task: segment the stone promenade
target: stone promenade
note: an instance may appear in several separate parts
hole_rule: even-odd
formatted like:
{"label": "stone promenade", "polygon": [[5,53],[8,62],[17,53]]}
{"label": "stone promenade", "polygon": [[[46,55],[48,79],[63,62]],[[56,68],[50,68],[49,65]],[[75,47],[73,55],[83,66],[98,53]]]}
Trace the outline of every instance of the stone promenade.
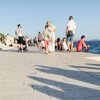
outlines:
{"label": "stone promenade", "polygon": [[[100,100],[100,60],[96,60],[96,57],[100,58],[100,55],[98,55],[87,53],[73,53],[59,52],[51,53],[47,55],[42,53],[42,51],[34,47],[31,47],[28,52],[24,53],[19,53],[14,49],[10,50],[6,50],[0,51],[0,100]],[[95,59],[88,59],[92,57],[92,58],[95,57]]]}

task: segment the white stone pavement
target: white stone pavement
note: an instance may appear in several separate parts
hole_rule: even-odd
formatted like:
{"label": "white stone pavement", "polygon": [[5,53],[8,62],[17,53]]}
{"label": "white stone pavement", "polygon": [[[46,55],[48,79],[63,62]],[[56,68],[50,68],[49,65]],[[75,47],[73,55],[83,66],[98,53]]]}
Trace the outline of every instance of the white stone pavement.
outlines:
{"label": "white stone pavement", "polygon": [[41,51],[34,47],[33,47],[26,53],[19,53],[15,50],[10,50],[0,51],[0,100],[100,100],[100,61],[97,61],[84,58],[87,57],[93,57],[100,56],[100,55],[96,55],[87,53],[71,53],[59,52],[51,53],[47,55],[42,53]]}

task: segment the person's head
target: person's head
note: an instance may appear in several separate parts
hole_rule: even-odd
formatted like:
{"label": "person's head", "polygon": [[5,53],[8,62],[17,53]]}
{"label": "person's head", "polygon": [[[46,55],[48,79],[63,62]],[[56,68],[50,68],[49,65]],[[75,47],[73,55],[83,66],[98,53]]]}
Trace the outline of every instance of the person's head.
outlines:
{"label": "person's head", "polygon": [[64,36],[63,41],[66,42],[66,37],[65,38]]}
{"label": "person's head", "polygon": [[60,42],[60,37],[58,37],[57,40],[57,42]]}
{"label": "person's head", "polygon": [[9,34],[6,35],[9,36]]}
{"label": "person's head", "polygon": [[51,21],[47,21],[46,24],[47,25],[51,26]]}
{"label": "person's head", "polygon": [[72,20],[73,18],[73,16],[69,16],[69,20]]}
{"label": "person's head", "polygon": [[18,24],[17,27],[20,28],[21,26],[21,24]]}
{"label": "person's head", "polygon": [[81,39],[85,39],[85,35],[83,35],[82,34]]}

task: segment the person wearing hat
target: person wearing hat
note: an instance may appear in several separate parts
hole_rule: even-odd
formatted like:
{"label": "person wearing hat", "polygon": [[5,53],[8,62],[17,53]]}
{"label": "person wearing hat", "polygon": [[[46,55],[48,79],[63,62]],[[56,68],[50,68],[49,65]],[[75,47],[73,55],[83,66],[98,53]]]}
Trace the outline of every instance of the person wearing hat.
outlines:
{"label": "person wearing hat", "polygon": [[17,37],[18,50],[19,53],[19,51],[23,52],[23,45],[24,39],[23,41],[24,37],[24,33],[22,29],[22,27],[19,23],[17,26],[16,32],[15,30],[15,33]]}

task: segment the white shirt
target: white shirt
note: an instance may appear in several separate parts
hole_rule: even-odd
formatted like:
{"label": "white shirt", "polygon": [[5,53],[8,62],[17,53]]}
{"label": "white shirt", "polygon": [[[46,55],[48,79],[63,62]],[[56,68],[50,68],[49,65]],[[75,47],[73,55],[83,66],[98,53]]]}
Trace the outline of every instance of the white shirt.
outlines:
{"label": "white shirt", "polygon": [[72,33],[75,33],[76,27],[76,25],[74,21],[73,20],[69,20],[67,25],[68,29],[69,32],[70,30],[74,32]]}
{"label": "white shirt", "polygon": [[55,33],[56,29],[57,28],[53,25],[51,25],[51,32]]}
{"label": "white shirt", "polygon": [[65,51],[68,50],[68,46],[67,46],[66,42],[64,42],[62,43],[63,47],[63,48]]}
{"label": "white shirt", "polygon": [[22,37],[23,36],[23,32],[21,28],[17,28],[16,30],[16,34],[17,36],[21,36]]}
{"label": "white shirt", "polygon": [[41,41],[41,46],[44,47],[45,47],[45,42],[43,41]]}
{"label": "white shirt", "polygon": [[50,29],[51,33],[51,38],[54,42],[55,41],[55,37],[56,27],[53,25],[52,24],[50,28],[52,29]]}

